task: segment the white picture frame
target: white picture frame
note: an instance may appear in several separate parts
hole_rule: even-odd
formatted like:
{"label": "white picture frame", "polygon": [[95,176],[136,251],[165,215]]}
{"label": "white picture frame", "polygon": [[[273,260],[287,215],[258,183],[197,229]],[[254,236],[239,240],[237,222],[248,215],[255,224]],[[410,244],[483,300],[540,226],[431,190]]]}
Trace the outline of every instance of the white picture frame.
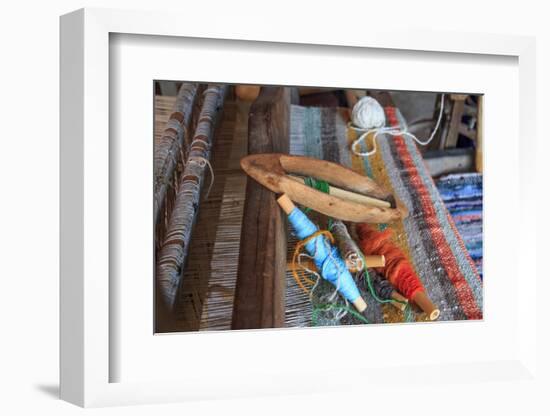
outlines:
{"label": "white picture frame", "polygon": [[[515,237],[518,242],[516,255],[509,258],[510,282],[517,283],[518,265],[522,265],[522,284],[514,291],[494,285],[504,297],[514,296],[513,316],[507,317],[512,333],[493,360],[484,357],[480,360],[463,359],[414,362],[414,357],[395,362],[400,368],[401,390],[432,383],[436,376],[444,383],[479,383],[503,379],[521,382],[539,383],[536,369],[536,320],[524,318],[537,305],[527,292],[536,289],[537,273],[531,247],[536,239],[535,215],[526,215],[529,206],[537,205],[533,182],[528,179],[535,169],[534,147],[524,144],[536,141],[535,130],[535,39],[527,37],[466,33],[433,33],[428,29],[404,30],[372,24],[366,34],[360,27],[337,33],[327,33],[321,27],[306,31],[290,28],[281,31],[278,24],[266,22],[248,27],[245,35],[234,32],[237,22],[214,18],[216,24],[204,26],[198,20],[188,19],[177,13],[125,11],[101,9],[83,9],[61,17],[61,398],[81,406],[100,406],[177,401],[208,398],[339,391],[368,381],[370,391],[383,395],[384,388],[396,380],[388,371],[388,363],[371,363],[352,374],[339,362],[321,374],[298,367],[295,373],[258,368],[249,369],[256,379],[250,380],[228,373],[231,367],[214,376],[208,371],[174,379],[150,376],[143,380],[124,381],[124,377],[113,377],[113,369],[122,358],[112,346],[113,328],[119,328],[112,320],[117,309],[112,294],[116,291],[109,279],[113,260],[110,256],[110,173],[116,169],[109,155],[110,119],[110,42],[114,34],[154,36],[156,42],[173,42],[177,38],[275,43],[280,50],[330,45],[333,51],[345,50],[408,51],[412,54],[429,52],[443,56],[450,54],[504,56],[517,60],[518,106],[511,106],[512,140],[521,140],[523,145],[503,156],[515,157],[513,171],[518,174],[509,195],[519,201],[510,208],[520,219]],[[311,336],[302,330],[286,331],[240,332],[238,342],[253,345],[260,338],[306,343]],[[430,325],[409,326],[401,325],[391,332],[380,327],[368,337],[389,337],[387,342],[419,333],[424,337],[437,336]],[[450,330],[471,337],[474,331],[483,332],[484,328],[468,322],[455,324]],[[490,303],[486,307],[484,325],[500,325],[499,333],[505,332]],[[316,332],[315,337],[328,345],[335,336],[333,328]],[[155,338],[167,349],[180,337],[196,337],[189,334]],[[345,329],[347,336],[364,337],[366,328]],[[240,79],[234,74],[232,82],[268,83],[270,79]],[[199,334],[205,345],[216,340],[214,335]],[[323,383],[324,376],[340,382]],[[496,201],[499,196],[494,192],[488,196]],[[308,85],[323,85],[315,80]]]}

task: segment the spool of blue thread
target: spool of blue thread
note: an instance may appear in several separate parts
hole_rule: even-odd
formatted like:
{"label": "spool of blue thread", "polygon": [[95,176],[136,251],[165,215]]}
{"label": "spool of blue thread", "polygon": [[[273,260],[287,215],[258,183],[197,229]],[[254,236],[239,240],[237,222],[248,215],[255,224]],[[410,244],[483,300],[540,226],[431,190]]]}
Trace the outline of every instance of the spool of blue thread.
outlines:
{"label": "spool of blue thread", "polygon": [[[322,277],[337,287],[340,294],[349,301],[353,303],[362,312],[365,308],[356,305],[357,301],[361,300],[360,305],[364,304],[359,291],[352,277],[339,253],[337,248],[331,245],[324,235],[320,235],[306,242],[305,247],[309,254],[313,256],[314,262]],[[313,223],[309,219],[300,209],[294,206],[294,207],[287,216],[298,238],[302,240],[309,237],[318,231],[318,227]]]}

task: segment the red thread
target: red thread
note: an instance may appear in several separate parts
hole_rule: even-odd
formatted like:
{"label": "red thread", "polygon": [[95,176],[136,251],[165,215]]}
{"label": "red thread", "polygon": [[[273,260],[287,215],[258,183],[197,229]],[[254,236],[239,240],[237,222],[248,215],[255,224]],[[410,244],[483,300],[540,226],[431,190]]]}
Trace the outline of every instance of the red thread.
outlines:
{"label": "red thread", "polygon": [[[396,136],[394,140],[397,153],[410,177],[411,186],[415,189],[419,196],[419,199],[429,231],[442,264],[449,279],[455,288],[456,294],[462,308],[468,319],[482,319],[482,313],[475,299],[471,288],[460,270],[457,262],[444,235],[441,225],[437,217],[434,206],[431,201],[428,191],[416,169],[410,153],[407,149],[405,142],[402,136]],[[458,237],[459,246],[467,259],[471,266],[475,271],[475,265],[470,257],[449,213],[447,212],[448,223],[453,231]],[[389,124],[394,127],[399,125],[397,118],[396,109],[393,107],[386,107],[385,111]]]}
{"label": "red thread", "polygon": [[391,229],[387,229],[381,232],[377,231],[367,224],[357,224],[357,231],[360,247],[365,255],[373,254],[384,255],[385,259],[385,267],[374,269],[384,275],[395,288],[399,292],[408,299],[412,300],[415,295],[420,291],[424,291],[424,288],[412,266],[406,258],[401,249],[391,242],[391,237],[392,233]]}

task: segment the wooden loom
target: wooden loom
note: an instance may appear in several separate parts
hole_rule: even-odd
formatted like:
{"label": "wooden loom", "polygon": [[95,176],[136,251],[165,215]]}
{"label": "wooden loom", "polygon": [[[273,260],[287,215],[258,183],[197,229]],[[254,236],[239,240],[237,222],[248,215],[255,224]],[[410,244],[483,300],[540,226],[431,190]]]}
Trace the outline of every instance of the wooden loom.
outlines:
{"label": "wooden loom", "polygon": [[[276,205],[274,192],[295,191],[295,199],[322,212],[318,202],[324,200],[329,208],[335,206],[329,197],[338,196],[337,205],[344,204],[345,210],[324,211],[330,215],[348,211],[349,203],[370,203],[369,210],[355,210],[354,221],[385,222],[406,215],[405,209],[386,192],[364,176],[324,161],[311,162],[310,158],[282,155],[288,152],[289,143],[290,107],[293,94],[290,88],[264,88],[252,105],[232,99],[232,91],[227,92],[228,99],[223,103],[224,117],[218,117],[222,105],[217,105],[214,119],[218,120],[219,127],[216,133],[211,129],[208,135],[215,136],[212,160],[216,178],[210,197],[200,201],[200,209],[189,245],[184,247],[184,261],[179,264],[180,273],[177,291],[168,310],[157,309],[156,328],[160,332],[175,331],[262,328],[307,325],[310,301],[297,290],[288,270],[288,252],[294,246],[286,225],[286,220]],[[279,170],[275,181],[266,188],[245,175],[238,163],[244,157],[244,169],[258,169],[260,182],[270,176],[262,176],[262,167],[277,165]],[[333,184],[329,196],[306,186],[301,175],[327,179]],[[339,169],[342,175],[351,180],[338,180]],[[157,279],[157,294],[162,290]],[[202,118],[198,115],[193,118],[198,123]]]}
{"label": "wooden loom", "polygon": [[[285,317],[285,310],[303,308],[298,306],[304,297],[300,293],[300,300],[295,299],[287,286],[287,241],[289,237],[285,218],[275,201],[276,195],[252,179],[247,179],[238,167],[233,165],[240,155],[249,155],[248,161],[257,161],[262,158],[253,155],[264,153],[288,153],[291,94],[290,88],[262,88],[259,96],[248,109],[237,111],[237,118],[230,110],[234,102],[226,101],[224,118],[216,139],[216,146],[221,144],[226,147],[225,154],[212,154],[216,177],[214,188],[208,201],[201,201],[201,209],[185,261],[185,275],[180,284],[174,308],[174,318],[164,330],[175,331],[205,329],[236,329],[278,327],[289,325],[289,317]],[[314,196],[303,203],[314,203],[317,197],[332,197],[339,192],[362,196],[352,191],[367,192],[382,204],[376,210],[387,215],[381,222],[404,215],[402,208],[397,209],[388,194],[375,187],[360,175],[359,188],[325,177],[341,187],[332,188],[330,196],[304,186],[301,177],[286,176],[288,172],[319,177],[319,166],[313,165],[313,171],[308,171],[300,158],[277,156],[270,157],[276,159],[285,172],[283,186]],[[231,234],[224,239],[228,248],[219,251],[220,241],[217,237],[212,248],[212,235],[222,234],[225,227],[231,227]],[[230,222],[226,225],[203,218],[215,214],[217,219],[230,205],[232,210],[231,218],[224,216],[223,223]],[[240,124],[239,137],[223,133],[225,125]],[[239,177],[237,189],[227,192],[228,177]],[[338,202],[355,203],[342,198]],[[352,218],[356,220],[365,220],[365,216]],[[228,163],[232,164],[231,168],[222,167]]]}

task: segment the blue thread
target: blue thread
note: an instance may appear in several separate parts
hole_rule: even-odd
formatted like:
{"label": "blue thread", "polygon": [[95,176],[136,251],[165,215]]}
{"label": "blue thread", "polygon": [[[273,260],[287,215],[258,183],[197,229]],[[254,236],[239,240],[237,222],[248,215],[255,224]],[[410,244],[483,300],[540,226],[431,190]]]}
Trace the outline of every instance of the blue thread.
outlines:
{"label": "blue thread", "polygon": [[[324,236],[320,235],[312,239],[305,244],[306,249],[310,255],[314,256],[314,262],[322,277],[337,287],[342,296],[351,302],[355,301],[360,295],[359,291],[353,279],[339,253],[337,248],[330,245],[330,244]],[[300,209],[294,207],[288,218],[298,238],[302,240],[307,238],[319,230]]]}

